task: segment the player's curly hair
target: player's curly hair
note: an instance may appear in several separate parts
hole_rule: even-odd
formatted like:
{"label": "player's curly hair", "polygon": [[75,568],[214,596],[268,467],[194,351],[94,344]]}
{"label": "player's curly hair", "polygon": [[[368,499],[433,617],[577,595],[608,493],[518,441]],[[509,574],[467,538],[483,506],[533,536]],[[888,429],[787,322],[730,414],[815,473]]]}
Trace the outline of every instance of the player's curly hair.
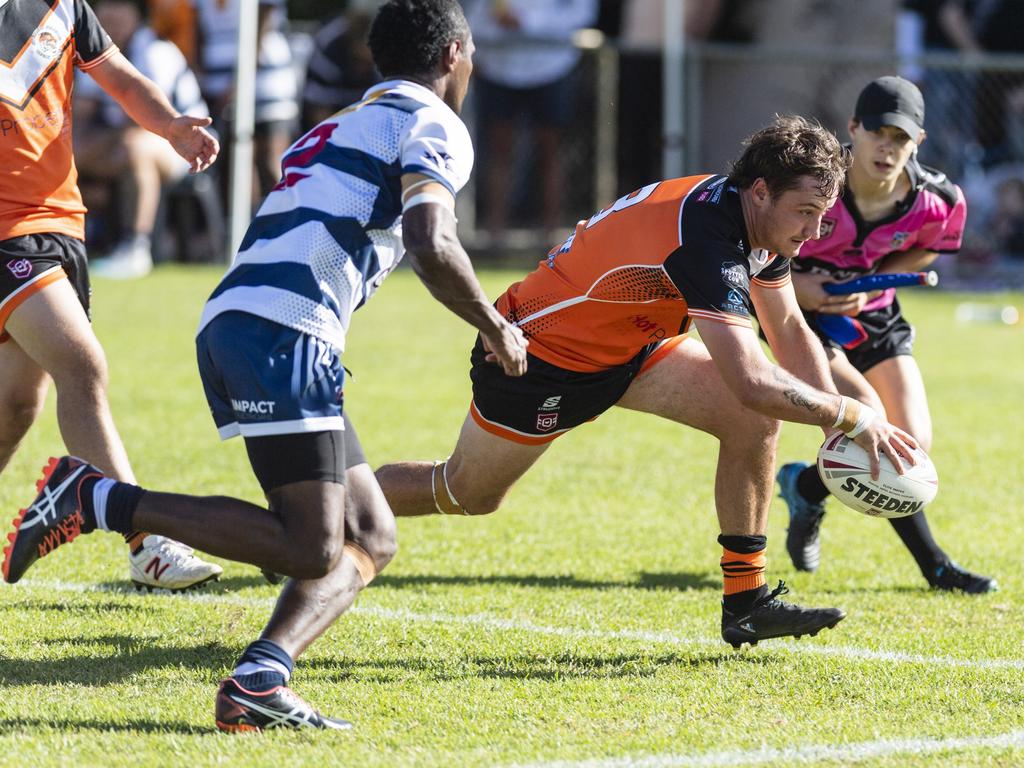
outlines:
{"label": "player's curly hair", "polygon": [[383,77],[388,78],[398,75],[423,75],[431,72],[438,63],[446,47],[454,40],[466,41],[469,35],[469,27],[458,0],[389,0],[379,9],[369,32],[368,43],[378,70]]}
{"label": "player's curly hair", "polygon": [[732,166],[729,179],[739,188],[748,188],[759,178],[763,178],[773,199],[788,190],[798,186],[801,176],[812,176],[817,180],[821,195],[832,198],[841,191],[852,160],[849,151],[841,145],[835,135],[815,121],[792,115],[776,115],[773,123],[753,134],[744,141],[745,150]]}

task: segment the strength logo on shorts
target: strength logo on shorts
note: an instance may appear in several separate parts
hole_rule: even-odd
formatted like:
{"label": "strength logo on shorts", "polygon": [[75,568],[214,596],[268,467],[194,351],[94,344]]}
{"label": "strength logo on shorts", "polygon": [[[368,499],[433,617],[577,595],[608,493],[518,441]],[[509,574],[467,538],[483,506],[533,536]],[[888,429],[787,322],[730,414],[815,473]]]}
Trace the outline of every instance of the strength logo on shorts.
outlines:
{"label": "strength logo on shorts", "polygon": [[539,432],[547,432],[557,428],[561,396],[551,396],[546,399],[538,410],[536,426]]}
{"label": "strength logo on shorts", "polygon": [[26,258],[8,261],[6,267],[17,279],[22,280],[26,279],[32,274],[33,268],[32,262]]}

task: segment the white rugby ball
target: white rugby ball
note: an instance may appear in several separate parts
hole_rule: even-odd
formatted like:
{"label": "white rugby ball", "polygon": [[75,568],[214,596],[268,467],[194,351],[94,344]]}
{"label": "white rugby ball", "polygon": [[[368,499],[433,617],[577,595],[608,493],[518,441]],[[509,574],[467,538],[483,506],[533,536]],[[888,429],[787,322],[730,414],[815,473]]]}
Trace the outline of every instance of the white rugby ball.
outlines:
{"label": "white rugby ball", "polygon": [[934,465],[922,449],[915,452],[918,463],[900,475],[885,454],[880,457],[880,474],[877,480],[871,479],[869,458],[865,450],[841,433],[836,433],[825,440],[818,452],[817,467],[824,484],[833,495],[850,508],[873,517],[894,518],[906,517],[920,511],[935,498],[938,488],[938,478]]}

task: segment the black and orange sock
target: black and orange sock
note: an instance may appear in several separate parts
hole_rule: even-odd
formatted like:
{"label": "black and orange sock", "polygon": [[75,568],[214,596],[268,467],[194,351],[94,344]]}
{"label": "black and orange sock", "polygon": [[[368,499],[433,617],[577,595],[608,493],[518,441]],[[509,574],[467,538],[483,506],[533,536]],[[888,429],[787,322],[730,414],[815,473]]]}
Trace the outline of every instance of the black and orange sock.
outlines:
{"label": "black and orange sock", "polygon": [[727,611],[734,613],[746,610],[767,593],[765,573],[766,563],[766,536],[720,535],[717,540],[723,548],[723,553],[720,563],[723,574],[723,605]]}
{"label": "black and orange sock", "polygon": [[142,549],[144,540],[149,534],[148,532],[140,531],[134,531],[123,535],[126,542],[130,550],[133,555],[137,554]]}

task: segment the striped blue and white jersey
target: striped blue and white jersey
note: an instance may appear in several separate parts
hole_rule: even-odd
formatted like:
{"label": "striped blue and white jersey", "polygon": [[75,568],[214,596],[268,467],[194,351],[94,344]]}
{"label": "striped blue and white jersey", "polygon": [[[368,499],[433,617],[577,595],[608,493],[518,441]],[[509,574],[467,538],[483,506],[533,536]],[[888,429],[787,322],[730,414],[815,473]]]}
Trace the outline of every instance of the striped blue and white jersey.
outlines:
{"label": "striped blue and white jersey", "polygon": [[291,146],[282,158],[282,179],[268,195],[246,233],[236,259],[204,307],[199,332],[216,316],[227,311],[243,311],[320,338],[342,352],[352,312],[365,303],[404,256],[401,226],[401,176],[417,172],[440,182],[454,195],[467,183],[474,160],[471,138],[462,120],[431,90],[409,81],[391,80],[369,88],[362,100],[324,121]]}

